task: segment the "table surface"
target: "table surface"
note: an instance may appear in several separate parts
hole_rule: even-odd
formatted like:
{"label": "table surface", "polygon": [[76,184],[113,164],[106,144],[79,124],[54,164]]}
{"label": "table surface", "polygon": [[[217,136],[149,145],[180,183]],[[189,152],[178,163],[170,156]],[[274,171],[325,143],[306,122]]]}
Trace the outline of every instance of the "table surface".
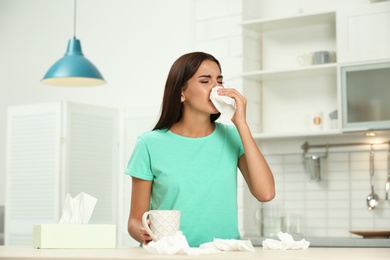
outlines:
{"label": "table surface", "polygon": [[139,247],[135,247],[108,249],[36,249],[31,247],[13,246],[0,246],[0,259],[16,260],[37,259],[60,259],[64,260],[83,259],[81,260],[90,259],[100,260],[107,259],[177,259],[175,260],[188,259],[243,259],[282,260],[286,259],[291,260],[304,260],[308,259],[323,260],[335,259],[352,260],[365,260],[369,259],[382,260],[390,260],[390,248],[309,248],[305,250],[271,250],[260,247],[255,247],[255,252],[229,252],[195,256],[190,255],[157,255],[148,253],[145,249]]}
{"label": "table surface", "polygon": [[[381,247],[386,248],[390,248],[390,239],[378,238],[362,239],[364,238],[354,238],[328,237],[324,238],[318,237],[305,237],[305,241],[306,240],[310,242],[310,247],[358,247],[356,248],[365,247],[363,248],[372,247],[376,248]],[[263,241],[264,241],[265,237],[249,237],[244,239],[250,239],[254,246],[261,246]]]}

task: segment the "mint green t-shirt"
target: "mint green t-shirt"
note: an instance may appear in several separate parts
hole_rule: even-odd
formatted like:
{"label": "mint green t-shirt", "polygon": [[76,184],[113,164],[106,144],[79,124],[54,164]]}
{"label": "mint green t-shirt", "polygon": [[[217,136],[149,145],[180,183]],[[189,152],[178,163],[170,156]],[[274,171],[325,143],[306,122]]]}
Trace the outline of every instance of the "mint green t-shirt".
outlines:
{"label": "mint green t-shirt", "polygon": [[235,127],[216,123],[215,129],[209,136],[198,138],[187,138],[166,130],[156,130],[145,133],[138,137],[137,142],[126,169],[125,173],[133,177],[153,181],[150,209],[172,209],[181,211],[181,222],[180,229],[186,237],[190,247],[196,247],[203,243],[210,242],[215,238],[228,239],[239,239],[237,212],[237,173],[238,159],[244,152],[240,137]]}

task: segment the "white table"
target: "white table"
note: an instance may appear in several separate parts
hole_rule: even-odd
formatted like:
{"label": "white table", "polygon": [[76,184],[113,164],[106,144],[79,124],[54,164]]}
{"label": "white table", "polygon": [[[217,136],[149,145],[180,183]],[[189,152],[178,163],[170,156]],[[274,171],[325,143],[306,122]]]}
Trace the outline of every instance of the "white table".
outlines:
{"label": "white table", "polygon": [[248,252],[231,252],[208,255],[193,256],[183,255],[154,255],[139,247],[120,248],[112,249],[35,249],[31,247],[5,246],[0,246],[0,259],[15,260],[42,259],[46,260],[50,259],[71,260],[79,259],[83,260],[87,259],[92,260],[124,259],[128,260],[137,259],[174,259],[179,260],[184,259],[188,260],[205,259],[237,259],[242,260],[246,259],[267,260],[304,260],[308,259],[323,260],[366,260],[370,259],[381,260],[390,260],[390,248],[309,248],[305,250],[268,250],[261,247],[256,247],[254,253]]}

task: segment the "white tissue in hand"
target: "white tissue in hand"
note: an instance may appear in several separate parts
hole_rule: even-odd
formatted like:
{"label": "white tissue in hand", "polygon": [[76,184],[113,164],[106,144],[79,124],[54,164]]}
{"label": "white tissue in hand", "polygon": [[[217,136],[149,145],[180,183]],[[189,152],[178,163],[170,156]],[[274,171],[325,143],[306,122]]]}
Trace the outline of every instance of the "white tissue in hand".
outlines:
{"label": "white tissue in hand", "polygon": [[71,194],[67,194],[63,210],[63,214],[60,220],[59,219],[59,224],[87,224],[89,221],[97,201],[97,199],[83,192],[73,198],[69,195]]}
{"label": "white tissue in hand", "polygon": [[222,115],[230,119],[234,116],[236,110],[236,106],[235,101],[233,98],[226,96],[220,96],[217,92],[218,89],[222,89],[224,87],[216,86],[211,90],[210,95],[210,99],[214,105],[221,114]]}
{"label": "white tissue in hand", "polygon": [[277,235],[280,240],[280,241],[272,239],[265,239],[262,243],[263,248],[268,249],[279,249],[283,250],[290,249],[307,249],[309,246],[310,242],[309,242],[304,239],[303,239],[299,241],[295,241],[291,235],[287,233],[279,232]]}

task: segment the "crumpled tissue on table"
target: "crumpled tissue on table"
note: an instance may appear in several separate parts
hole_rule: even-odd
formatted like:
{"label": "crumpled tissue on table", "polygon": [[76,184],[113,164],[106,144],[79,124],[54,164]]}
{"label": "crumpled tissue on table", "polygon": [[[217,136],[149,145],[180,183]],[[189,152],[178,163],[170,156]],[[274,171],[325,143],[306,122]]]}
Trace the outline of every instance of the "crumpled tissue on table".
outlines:
{"label": "crumpled tissue on table", "polygon": [[73,198],[68,194],[67,194],[64,205],[63,209],[63,213],[59,221],[59,224],[87,224],[89,221],[92,214],[97,201],[97,199],[83,192],[82,192]]}
{"label": "crumpled tissue on table", "polygon": [[161,254],[170,255],[177,254],[198,255],[207,254],[220,253],[228,251],[245,251],[254,252],[253,246],[250,240],[219,239],[216,239],[212,242],[201,244],[199,248],[189,247],[188,243],[185,237],[181,231],[179,231],[174,235],[165,237],[157,241],[150,241],[147,245],[143,245],[144,249],[153,254]]}
{"label": "crumpled tissue on table", "polygon": [[282,250],[293,249],[306,249],[310,246],[310,242],[304,239],[297,241],[295,241],[293,237],[289,234],[287,233],[279,232],[277,235],[280,240],[280,241],[272,239],[265,239],[262,243],[263,248],[268,249],[278,249]]}
{"label": "crumpled tissue on table", "polygon": [[229,119],[231,119],[234,115],[236,110],[236,106],[235,101],[233,98],[226,96],[220,96],[217,92],[217,90],[222,88],[224,87],[216,86],[211,90],[210,95],[210,99],[214,105],[221,114],[221,116],[223,116]]}

